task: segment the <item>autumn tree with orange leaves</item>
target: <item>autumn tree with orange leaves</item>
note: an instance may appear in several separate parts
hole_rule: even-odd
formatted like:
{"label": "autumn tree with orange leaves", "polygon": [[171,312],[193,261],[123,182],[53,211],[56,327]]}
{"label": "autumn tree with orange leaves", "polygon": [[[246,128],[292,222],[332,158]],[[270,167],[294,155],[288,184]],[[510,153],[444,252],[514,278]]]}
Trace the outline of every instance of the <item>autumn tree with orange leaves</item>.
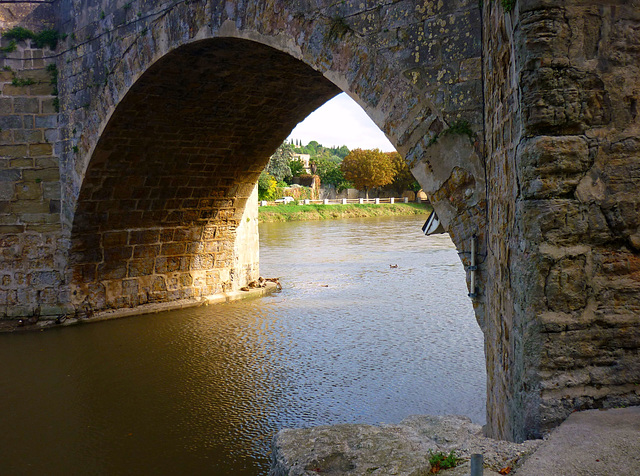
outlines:
{"label": "autumn tree with orange leaves", "polygon": [[354,149],[345,157],[341,165],[341,169],[346,180],[353,182],[356,188],[365,191],[365,195],[368,200],[369,189],[386,185],[392,182],[396,173],[396,168],[390,155],[382,152],[378,149],[367,150],[359,149]]}

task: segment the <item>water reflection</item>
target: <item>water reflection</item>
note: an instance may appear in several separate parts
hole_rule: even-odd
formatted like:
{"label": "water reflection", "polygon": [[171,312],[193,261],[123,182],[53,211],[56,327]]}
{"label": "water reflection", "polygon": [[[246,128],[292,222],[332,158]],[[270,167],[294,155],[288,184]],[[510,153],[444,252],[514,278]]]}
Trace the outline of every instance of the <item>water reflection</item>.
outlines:
{"label": "water reflection", "polygon": [[268,224],[261,227],[261,274],[281,277],[286,288],[281,294],[260,300],[139,317],[39,333],[0,336],[0,354],[5,370],[0,386],[4,407],[0,421],[0,474],[18,475],[129,474],[184,474],[253,475],[266,473],[271,436],[280,428],[349,422],[395,422],[412,413],[464,413],[479,423],[484,423],[484,365],[481,336],[466,295],[462,267],[447,237],[422,237],[419,218],[388,218],[309,223]]}

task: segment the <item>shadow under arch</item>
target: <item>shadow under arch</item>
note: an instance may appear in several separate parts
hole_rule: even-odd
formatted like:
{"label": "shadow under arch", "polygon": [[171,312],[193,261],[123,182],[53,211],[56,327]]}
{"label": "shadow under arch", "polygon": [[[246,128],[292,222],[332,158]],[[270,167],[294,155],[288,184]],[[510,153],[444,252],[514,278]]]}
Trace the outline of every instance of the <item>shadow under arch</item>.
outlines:
{"label": "shadow under arch", "polygon": [[298,122],[341,90],[309,66],[287,54],[265,45],[244,39],[215,38],[195,42],[175,49],[153,64],[136,82],[119,103],[99,139],[90,159],[80,191],[71,234],[71,291],[74,304],[93,311],[109,308],[134,307],[142,304],[203,297],[237,288],[257,277],[257,259],[242,269],[234,269],[234,244],[244,211],[260,173],[272,153]]}

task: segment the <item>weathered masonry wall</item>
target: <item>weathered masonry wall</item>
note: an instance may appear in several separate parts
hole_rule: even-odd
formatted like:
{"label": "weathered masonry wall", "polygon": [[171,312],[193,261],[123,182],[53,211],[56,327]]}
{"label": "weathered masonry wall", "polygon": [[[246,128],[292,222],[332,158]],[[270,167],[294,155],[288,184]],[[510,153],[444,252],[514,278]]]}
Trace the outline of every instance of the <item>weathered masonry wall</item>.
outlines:
{"label": "weathered masonry wall", "polygon": [[62,35],[56,49],[36,49],[30,40],[17,42],[17,50],[0,52],[6,71],[0,72],[0,313],[5,317],[56,316],[195,299],[238,288],[258,276],[255,183],[270,154],[300,120],[342,90],[357,101],[409,162],[468,266],[472,239],[477,241],[479,266],[473,306],[484,335],[487,364],[488,434],[515,440],[541,435],[575,409],[639,403],[640,254],[639,131],[640,6],[637,1],[519,0],[508,13],[500,2],[413,0],[358,2],[260,0],[248,1],[57,0],[50,4],[0,5],[0,27],[54,28]]}
{"label": "weathered masonry wall", "polygon": [[640,97],[640,10],[638,2],[555,2],[520,1],[509,15],[485,1],[485,112],[488,188],[488,251],[486,269],[490,277],[487,303],[489,324],[485,335],[488,377],[493,384],[487,404],[492,435],[512,434],[517,439],[540,435],[575,410],[640,403],[640,358],[640,248],[638,238],[640,219],[640,123],[637,110]]}
{"label": "weathered masonry wall", "polygon": [[[35,313],[60,314],[68,297],[62,285],[66,260],[60,220],[61,201],[59,151],[56,147],[59,138],[58,119],[54,94],[55,65],[52,58],[45,58],[51,52],[19,41],[13,52],[2,54],[0,79],[0,316],[17,317],[31,316]],[[4,7],[0,7],[0,25],[4,29],[16,22],[37,30],[52,27],[52,10],[50,6],[41,7],[36,13],[31,6]],[[12,44],[8,39],[2,39],[1,46],[7,49]]]}

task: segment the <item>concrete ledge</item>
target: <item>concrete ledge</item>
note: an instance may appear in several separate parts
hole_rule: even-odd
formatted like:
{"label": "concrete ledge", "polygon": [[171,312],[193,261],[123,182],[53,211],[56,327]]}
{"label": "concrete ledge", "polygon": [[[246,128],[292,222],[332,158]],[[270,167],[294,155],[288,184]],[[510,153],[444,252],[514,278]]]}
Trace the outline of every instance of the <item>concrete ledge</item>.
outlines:
{"label": "concrete ledge", "polygon": [[224,303],[239,300],[257,298],[272,294],[278,290],[277,284],[270,282],[265,282],[266,286],[262,288],[252,288],[247,291],[240,290],[197,298],[158,303],[150,303],[131,308],[113,309],[97,312],[89,317],[78,318],[74,317],[63,318],[61,322],[52,318],[44,318],[32,323],[27,319],[22,320],[22,326],[17,319],[6,319],[0,321],[0,332],[10,332],[43,330],[49,328],[74,325],[148,314],[153,314],[161,312]]}

